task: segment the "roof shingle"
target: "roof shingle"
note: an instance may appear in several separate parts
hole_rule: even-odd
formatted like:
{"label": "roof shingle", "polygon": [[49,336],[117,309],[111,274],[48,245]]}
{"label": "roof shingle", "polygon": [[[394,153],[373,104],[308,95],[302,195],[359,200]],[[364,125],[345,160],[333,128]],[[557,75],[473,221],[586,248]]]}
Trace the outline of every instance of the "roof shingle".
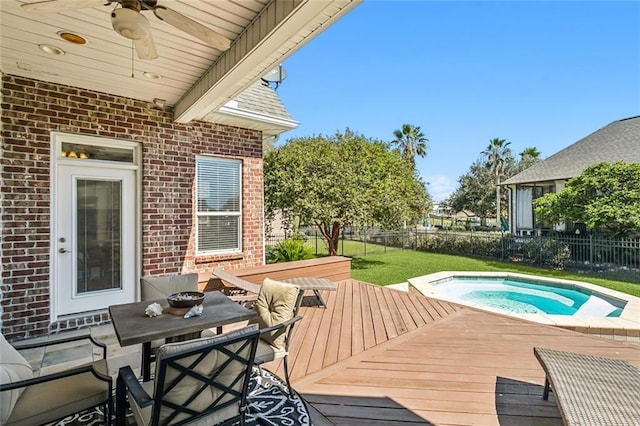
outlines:
{"label": "roof shingle", "polygon": [[603,161],[611,163],[621,161],[629,163],[640,162],[640,115],[615,121],[580,140],[551,156],[503,182],[504,185],[529,183],[569,179],[582,173],[588,167]]}
{"label": "roof shingle", "polygon": [[274,89],[259,80],[242,92],[234,99],[238,103],[238,108],[267,115],[274,117],[288,120],[292,120],[292,118],[280,99]]}

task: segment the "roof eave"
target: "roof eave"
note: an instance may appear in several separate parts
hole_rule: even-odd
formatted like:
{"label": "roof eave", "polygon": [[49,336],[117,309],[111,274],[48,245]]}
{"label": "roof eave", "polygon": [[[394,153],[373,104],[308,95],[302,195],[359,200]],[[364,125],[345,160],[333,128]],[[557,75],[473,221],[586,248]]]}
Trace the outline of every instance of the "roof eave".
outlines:
{"label": "roof eave", "polygon": [[359,4],[363,0],[328,0],[324,1],[308,0],[278,1],[272,0],[261,13],[247,28],[233,44],[230,49],[221,56],[182,97],[175,106],[174,115],[175,122],[186,123],[194,119],[201,120],[208,114],[218,109],[267,72],[272,69],[310,40]]}

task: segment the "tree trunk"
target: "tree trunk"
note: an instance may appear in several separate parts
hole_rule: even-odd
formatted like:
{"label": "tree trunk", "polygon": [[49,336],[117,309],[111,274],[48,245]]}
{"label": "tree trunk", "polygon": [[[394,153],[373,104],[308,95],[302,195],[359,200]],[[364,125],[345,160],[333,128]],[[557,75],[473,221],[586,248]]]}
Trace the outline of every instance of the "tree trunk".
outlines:
{"label": "tree trunk", "polygon": [[498,175],[496,178],[496,214],[497,212],[496,221],[496,226],[499,227],[501,226],[500,220],[501,218],[501,204],[500,183],[500,179]]}
{"label": "tree trunk", "polygon": [[340,234],[340,225],[337,221],[332,224],[324,223],[316,223],[327,243],[329,256],[336,256],[338,253],[338,246]]}

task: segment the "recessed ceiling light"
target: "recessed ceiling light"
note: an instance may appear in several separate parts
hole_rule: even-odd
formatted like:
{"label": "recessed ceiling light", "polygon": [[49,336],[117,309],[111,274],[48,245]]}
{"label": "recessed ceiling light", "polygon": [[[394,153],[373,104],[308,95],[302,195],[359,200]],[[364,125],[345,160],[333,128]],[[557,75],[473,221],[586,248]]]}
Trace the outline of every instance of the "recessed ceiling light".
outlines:
{"label": "recessed ceiling light", "polygon": [[83,45],[87,43],[87,40],[83,37],[77,34],[65,31],[61,31],[57,33],[59,37],[66,41],[74,44]]}
{"label": "recessed ceiling light", "polygon": [[51,55],[64,55],[65,53],[63,50],[55,46],[46,44],[39,44],[38,47],[44,52]]}
{"label": "recessed ceiling light", "polygon": [[160,79],[163,77],[160,74],[152,72],[144,72],[143,75],[146,78],[151,80]]}

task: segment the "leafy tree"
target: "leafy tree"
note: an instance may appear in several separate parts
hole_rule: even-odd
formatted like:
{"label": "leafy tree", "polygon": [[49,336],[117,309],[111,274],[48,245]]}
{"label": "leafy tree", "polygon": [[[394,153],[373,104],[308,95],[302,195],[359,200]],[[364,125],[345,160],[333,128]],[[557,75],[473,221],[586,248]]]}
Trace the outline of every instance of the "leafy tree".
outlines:
{"label": "leafy tree", "polygon": [[315,223],[327,242],[330,255],[336,255],[341,227],[360,223],[376,223],[385,228],[393,228],[408,220],[421,219],[429,206],[429,198],[423,182],[416,176],[413,169],[395,152],[390,152],[384,142],[372,140],[348,129],[343,133],[338,133],[332,137],[317,136],[290,139],[286,144],[267,153],[264,158],[265,209],[268,219],[278,210],[288,217],[299,216],[302,223]]}
{"label": "leafy tree", "polygon": [[494,188],[494,178],[492,173],[481,161],[476,161],[470,167],[469,171],[458,179],[459,186],[451,196],[450,200],[450,204],[454,211],[471,210],[482,219],[482,225],[486,225],[486,217],[490,215],[494,208],[495,197]]}
{"label": "leafy tree", "polygon": [[415,170],[415,156],[425,157],[427,153],[427,144],[428,140],[421,130],[419,126],[415,126],[408,124],[403,124],[401,128],[394,131],[395,140],[391,141],[392,147],[394,144],[399,151],[403,159],[411,164]]}
{"label": "leafy tree", "polygon": [[511,157],[511,151],[508,147],[510,143],[503,139],[495,138],[490,140],[489,144],[482,153],[486,160],[485,166],[493,172],[495,180],[496,204],[496,219],[499,223],[501,216],[501,205],[500,184],[501,178],[504,174],[505,168],[505,162],[507,157]]}
{"label": "leafy tree", "polygon": [[618,236],[636,234],[640,233],[640,163],[606,163],[602,162],[585,169],[582,174],[569,180],[564,189],[556,193],[548,193],[534,201],[534,207],[537,219],[549,225],[566,222],[577,222],[584,223],[588,228],[600,230]]}

